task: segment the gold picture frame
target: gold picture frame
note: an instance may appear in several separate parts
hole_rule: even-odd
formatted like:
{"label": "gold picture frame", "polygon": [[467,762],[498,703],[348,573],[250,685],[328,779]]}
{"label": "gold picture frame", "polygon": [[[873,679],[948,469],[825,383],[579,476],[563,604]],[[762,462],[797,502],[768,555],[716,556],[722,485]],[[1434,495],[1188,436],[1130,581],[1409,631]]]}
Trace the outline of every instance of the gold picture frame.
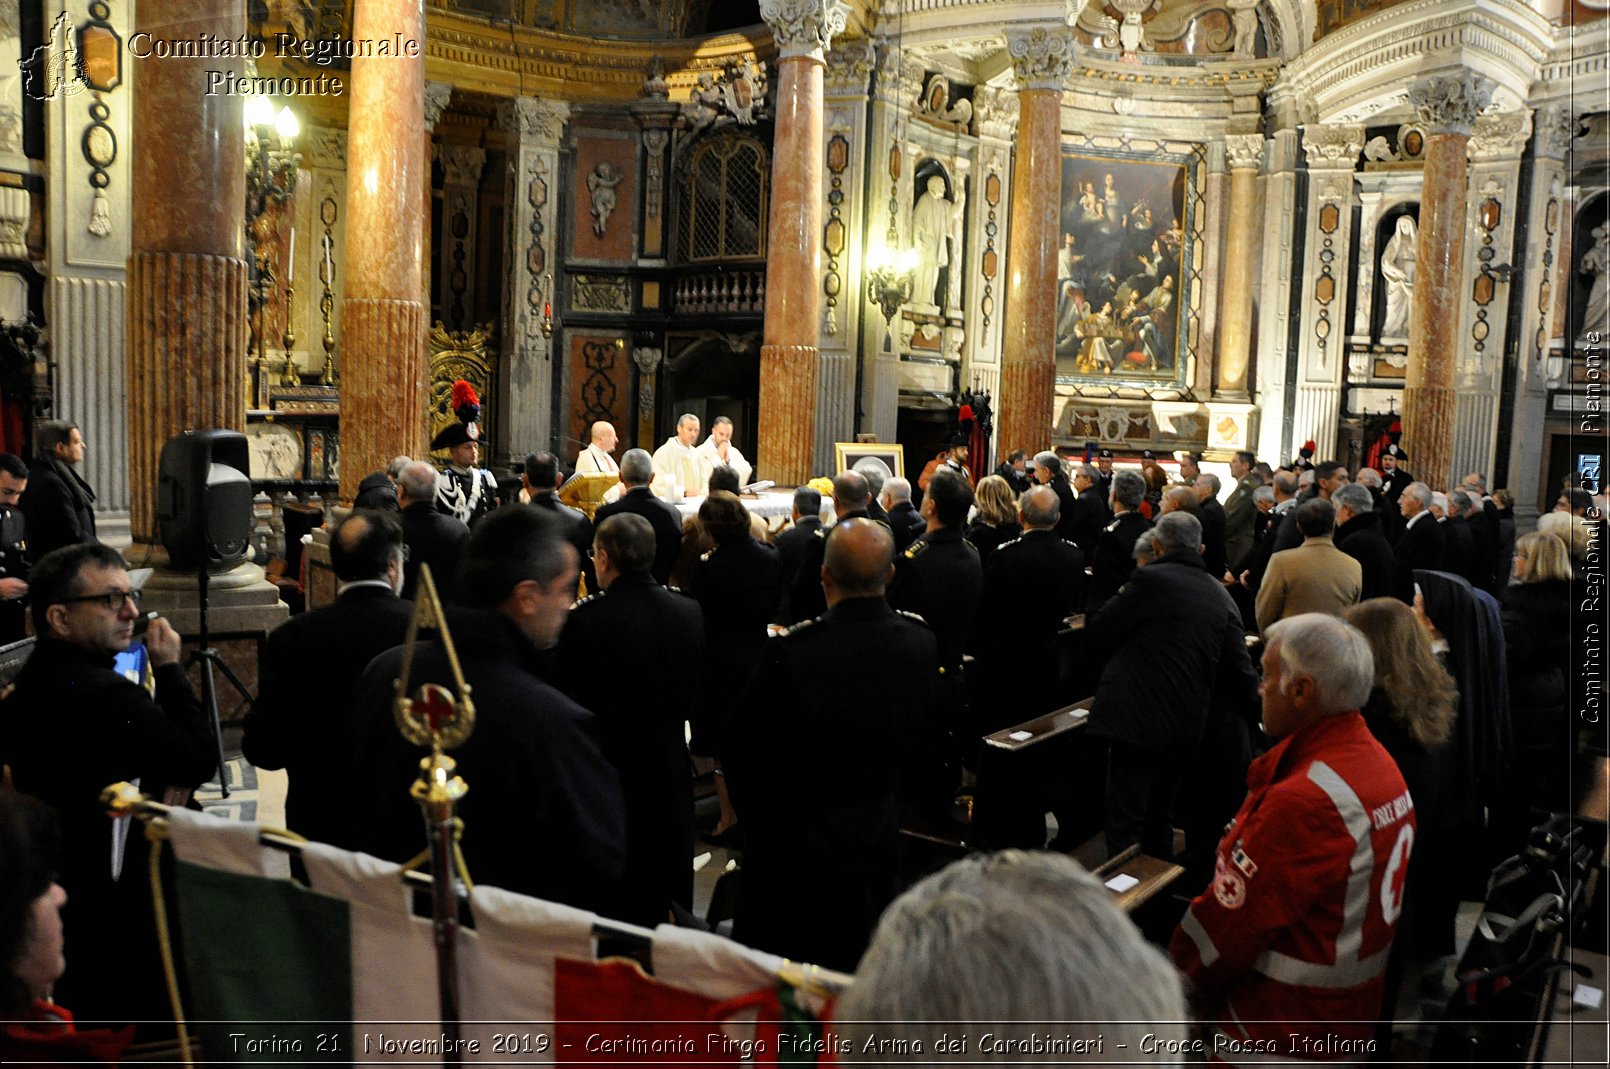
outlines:
{"label": "gold picture frame", "polygon": [[904,477],[903,448],[900,444],[884,443],[834,442],[836,472],[854,469],[859,462],[872,458],[882,461],[892,477]]}

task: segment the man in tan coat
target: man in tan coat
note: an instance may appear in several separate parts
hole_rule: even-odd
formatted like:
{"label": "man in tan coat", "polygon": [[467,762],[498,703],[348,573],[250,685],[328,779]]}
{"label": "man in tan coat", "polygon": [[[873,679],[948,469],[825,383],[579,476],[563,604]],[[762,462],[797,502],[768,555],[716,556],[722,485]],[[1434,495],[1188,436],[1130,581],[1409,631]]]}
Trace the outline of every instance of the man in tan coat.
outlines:
{"label": "man in tan coat", "polygon": [[1358,562],[1334,546],[1335,509],[1328,500],[1317,497],[1297,508],[1296,525],[1304,540],[1300,546],[1273,554],[1257,595],[1256,616],[1260,631],[1279,620],[1304,613],[1317,612],[1335,615],[1360,599],[1362,588],[1362,570]]}

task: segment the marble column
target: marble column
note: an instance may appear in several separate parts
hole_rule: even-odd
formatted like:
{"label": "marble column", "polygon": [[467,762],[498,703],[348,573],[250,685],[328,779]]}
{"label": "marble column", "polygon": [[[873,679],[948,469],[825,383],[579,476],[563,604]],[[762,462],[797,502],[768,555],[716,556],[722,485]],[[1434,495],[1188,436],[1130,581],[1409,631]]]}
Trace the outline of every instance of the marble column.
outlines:
{"label": "marble column", "polygon": [[1265,152],[1262,134],[1230,134],[1226,139],[1226,155],[1230,172],[1228,220],[1223,263],[1214,394],[1227,400],[1246,400],[1251,343],[1254,250],[1264,228],[1257,187],[1258,172]]}
{"label": "marble column", "polygon": [[757,469],[781,485],[799,485],[812,478],[817,417],[819,332],[821,311],[822,120],[825,54],[834,35],[844,30],[846,13],[837,0],[761,0],[760,11],[778,46],[774,158],[790,164],[773,168],[767,241],[766,301],[761,352]]}
{"label": "marble column", "polygon": [[1074,46],[1071,31],[1061,27],[1007,32],[1008,49],[1016,74],[1019,104],[1018,131],[1010,194],[1011,227],[1008,241],[1006,302],[996,442],[1000,454],[1019,448],[1034,451],[1048,446],[1054,420],[1056,273],[1061,181],[1060,130],[1061,87],[1073,68]]}
{"label": "marble column", "polygon": [[[348,182],[342,349],[341,498],[351,500],[361,479],[399,454],[422,456],[426,451],[428,358],[425,349],[427,309],[422,288],[425,187],[430,183],[424,148],[424,50],[418,56],[354,57],[349,85]],[[424,41],[424,20],[421,0],[354,0],[353,39]]]}
{"label": "marble column", "polygon": [[[205,93],[207,70],[242,68],[240,60],[171,58],[142,64],[133,101],[131,249],[127,262],[127,405],[132,537],[137,544],[157,545],[157,464],[163,443],[185,429],[244,429],[247,336],[247,265],[244,255],[245,170],[240,98]],[[232,0],[140,0],[135,30],[178,45],[204,33],[226,41],[246,32],[243,9]]]}
{"label": "marble column", "polygon": [[1446,487],[1451,476],[1453,436],[1456,409],[1455,356],[1461,341],[1458,334],[1461,271],[1464,259],[1466,200],[1466,151],[1476,117],[1491,101],[1494,84],[1483,76],[1467,73],[1424,80],[1410,87],[1409,97],[1427,131],[1406,377],[1402,441],[1416,476],[1434,487]]}
{"label": "marble column", "polygon": [[519,97],[503,104],[499,120],[505,132],[508,182],[505,195],[504,307],[500,373],[496,378],[498,410],[496,456],[512,459],[515,447],[541,441],[562,457],[576,449],[554,437],[563,432],[553,424],[553,358],[560,337],[544,338],[541,331],[545,303],[552,303],[556,317],[560,306],[551,262],[556,250],[558,196],[554,183],[559,171],[559,141],[571,111],[567,103]]}

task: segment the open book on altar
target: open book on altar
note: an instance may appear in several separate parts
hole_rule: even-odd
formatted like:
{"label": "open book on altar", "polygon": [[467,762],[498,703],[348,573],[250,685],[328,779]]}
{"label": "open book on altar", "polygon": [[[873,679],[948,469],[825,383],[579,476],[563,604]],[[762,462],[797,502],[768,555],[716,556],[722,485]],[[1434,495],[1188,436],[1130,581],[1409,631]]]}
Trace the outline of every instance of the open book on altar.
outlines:
{"label": "open book on altar", "polygon": [[563,503],[583,511],[590,520],[603,501],[605,493],[620,481],[618,474],[574,474],[558,489],[558,496]]}

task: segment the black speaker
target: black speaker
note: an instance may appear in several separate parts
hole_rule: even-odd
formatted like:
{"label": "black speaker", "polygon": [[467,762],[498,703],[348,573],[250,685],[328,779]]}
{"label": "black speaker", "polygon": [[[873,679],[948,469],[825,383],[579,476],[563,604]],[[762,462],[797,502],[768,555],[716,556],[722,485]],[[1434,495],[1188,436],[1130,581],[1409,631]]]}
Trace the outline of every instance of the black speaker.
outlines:
{"label": "black speaker", "polygon": [[248,445],[245,435],[234,431],[215,429],[182,432],[165,443],[160,454],[157,517],[161,539],[176,569],[214,568],[239,562],[248,555],[253,524],[253,489],[250,481]]}

